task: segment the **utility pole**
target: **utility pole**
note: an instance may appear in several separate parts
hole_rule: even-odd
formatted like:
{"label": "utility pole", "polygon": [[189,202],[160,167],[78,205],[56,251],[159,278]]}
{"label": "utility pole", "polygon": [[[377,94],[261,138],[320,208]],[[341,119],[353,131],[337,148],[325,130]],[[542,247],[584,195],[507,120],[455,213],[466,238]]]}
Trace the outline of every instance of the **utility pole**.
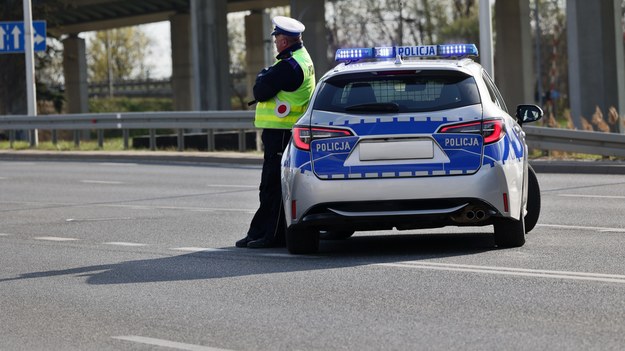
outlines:
{"label": "utility pole", "polygon": [[[33,32],[32,17],[31,4],[30,0],[23,0],[24,24],[25,57],[26,75],[27,108],[28,116],[36,116],[37,114],[35,77],[34,72],[35,71],[34,64],[34,55]],[[30,146],[34,147],[38,145],[38,132],[35,128],[30,135]]]}
{"label": "utility pole", "polygon": [[494,78],[494,63],[493,54],[492,31],[492,20],[490,0],[479,0],[479,27],[480,45],[479,49],[480,59],[480,63],[493,80]]}
{"label": "utility pole", "polygon": [[105,48],[106,52],[107,72],[108,94],[111,99],[114,95],[114,90],[113,85],[114,83],[113,78],[113,74],[111,48],[110,41],[109,30],[105,30]]}
{"label": "utility pole", "polygon": [[544,95],[542,83],[541,61],[541,41],[540,43],[541,34],[539,10],[539,0],[535,0],[534,15],[536,29],[535,40],[535,51],[536,73],[536,79],[538,99],[538,105],[542,107],[543,103],[543,99]]}

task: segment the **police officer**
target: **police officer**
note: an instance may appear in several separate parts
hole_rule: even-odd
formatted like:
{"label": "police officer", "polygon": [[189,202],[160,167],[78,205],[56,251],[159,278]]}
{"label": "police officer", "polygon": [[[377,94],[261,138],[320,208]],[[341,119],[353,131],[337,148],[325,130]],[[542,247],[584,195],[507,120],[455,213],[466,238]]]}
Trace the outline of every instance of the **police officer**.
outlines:
{"label": "police officer", "polygon": [[260,206],[253,218],[246,237],[236,242],[236,247],[263,248],[284,245],[285,220],[281,193],[280,166],[282,154],[291,137],[291,128],[307,108],[315,86],[314,66],[311,58],[303,45],[301,34],[306,27],[300,22],[292,18],[277,15],[272,21],[275,27],[272,33],[277,51],[276,62],[270,67],[263,69],[257,76],[253,90],[254,97],[257,102],[255,117],[255,127],[263,129],[261,138],[264,146],[264,160],[259,190]]}

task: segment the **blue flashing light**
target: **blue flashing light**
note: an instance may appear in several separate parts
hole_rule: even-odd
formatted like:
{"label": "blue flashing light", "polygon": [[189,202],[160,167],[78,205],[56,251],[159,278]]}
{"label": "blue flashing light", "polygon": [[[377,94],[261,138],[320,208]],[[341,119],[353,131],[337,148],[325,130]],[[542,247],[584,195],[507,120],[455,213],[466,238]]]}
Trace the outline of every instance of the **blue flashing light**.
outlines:
{"label": "blue flashing light", "polygon": [[447,44],[443,45],[438,45],[439,56],[444,57],[472,56],[478,56],[478,50],[475,44]]}
{"label": "blue flashing light", "polygon": [[335,56],[335,61],[356,61],[362,59],[370,58],[374,58],[373,48],[345,48],[343,49],[337,49]]}
{"label": "blue flashing light", "polygon": [[472,56],[478,56],[478,50],[475,44],[445,44],[443,45],[432,45],[385,47],[363,48],[341,48],[336,51],[335,61],[352,62],[362,59],[382,59],[395,58],[396,56],[407,57],[430,57],[434,58],[438,57],[442,58]]}

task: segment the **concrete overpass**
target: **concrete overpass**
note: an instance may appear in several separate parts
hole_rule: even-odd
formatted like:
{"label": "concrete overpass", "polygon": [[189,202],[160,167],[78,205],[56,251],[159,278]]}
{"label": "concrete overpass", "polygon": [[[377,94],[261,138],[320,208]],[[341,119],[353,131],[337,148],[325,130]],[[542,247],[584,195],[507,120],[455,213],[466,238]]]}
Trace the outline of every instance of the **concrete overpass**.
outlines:
{"label": "concrete overpass", "polygon": [[[71,5],[52,14],[48,30],[55,35],[68,34],[68,38],[64,40],[64,63],[68,108],[70,113],[87,112],[87,77],[84,39],[77,37],[78,33],[167,20],[171,22],[172,76],[175,108],[179,110],[207,110],[230,109],[230,103],[227,30],[226,16],[228,12],[250,10],[251,14],[245,20],[248,71],[253,74],[266,65],[266,45],[272,45],[269,40],[270,22],[262,10],[277,6],[290,6],[292,16],[300,19],[307,27],[304,40],[315,61],[318,78],[329,68],[326,56],[324,0],[83,0],[79,3],[67,0]],[[568,54],[570,84],[569,96],[574,120],[579,123],[578,116],[591,117],[597,105],[605,112],[612,105],[622,114],[625,109],[625,60],[623,56],[623,33],[621,25],[621,0],[567,0]],[[497,37],[495,52],[495,79],[511,109],[519,103],[533,102],[536,77],[534,73],[534,57],[530,24],[530,0],[496,0],[494,9]]]}

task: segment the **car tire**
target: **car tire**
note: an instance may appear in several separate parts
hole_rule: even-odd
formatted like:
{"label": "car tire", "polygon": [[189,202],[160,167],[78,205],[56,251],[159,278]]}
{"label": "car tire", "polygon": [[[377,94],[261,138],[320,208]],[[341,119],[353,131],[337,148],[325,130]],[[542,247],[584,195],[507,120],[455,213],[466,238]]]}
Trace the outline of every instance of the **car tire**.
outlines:
{"label": "car tire", "polygon": [[354,231],[346,230],[339,230],[335,231],[321,231],[319,235],[320,239],[323,240],[344,240],[350,238],[354,233]]}
{"label": "car tire", "polygon": [[319,231],[314,229],[306,228],[294,229],[296,228],[288,228],[286,232],[286,244],[288,251],[292,254],[308,254],[317,252],[319,247]]}
{"label": "car tire", "polygon": [[525,241],[525,220],[518,220],[507,218],[498,218],[494,223],[494,235],[495,243],[498,247],[503,248],[520,247],[524,245]]}
{"label": "car tire", "polygon": [[541,198],[540,189],[537,177],[535,172],[531,166],[528,166],[528,185],[527,208],[527,212],[524,218],[525,222],[525,230],[527,234],[534,228],[537,223],[540,214],[541,208]]}

